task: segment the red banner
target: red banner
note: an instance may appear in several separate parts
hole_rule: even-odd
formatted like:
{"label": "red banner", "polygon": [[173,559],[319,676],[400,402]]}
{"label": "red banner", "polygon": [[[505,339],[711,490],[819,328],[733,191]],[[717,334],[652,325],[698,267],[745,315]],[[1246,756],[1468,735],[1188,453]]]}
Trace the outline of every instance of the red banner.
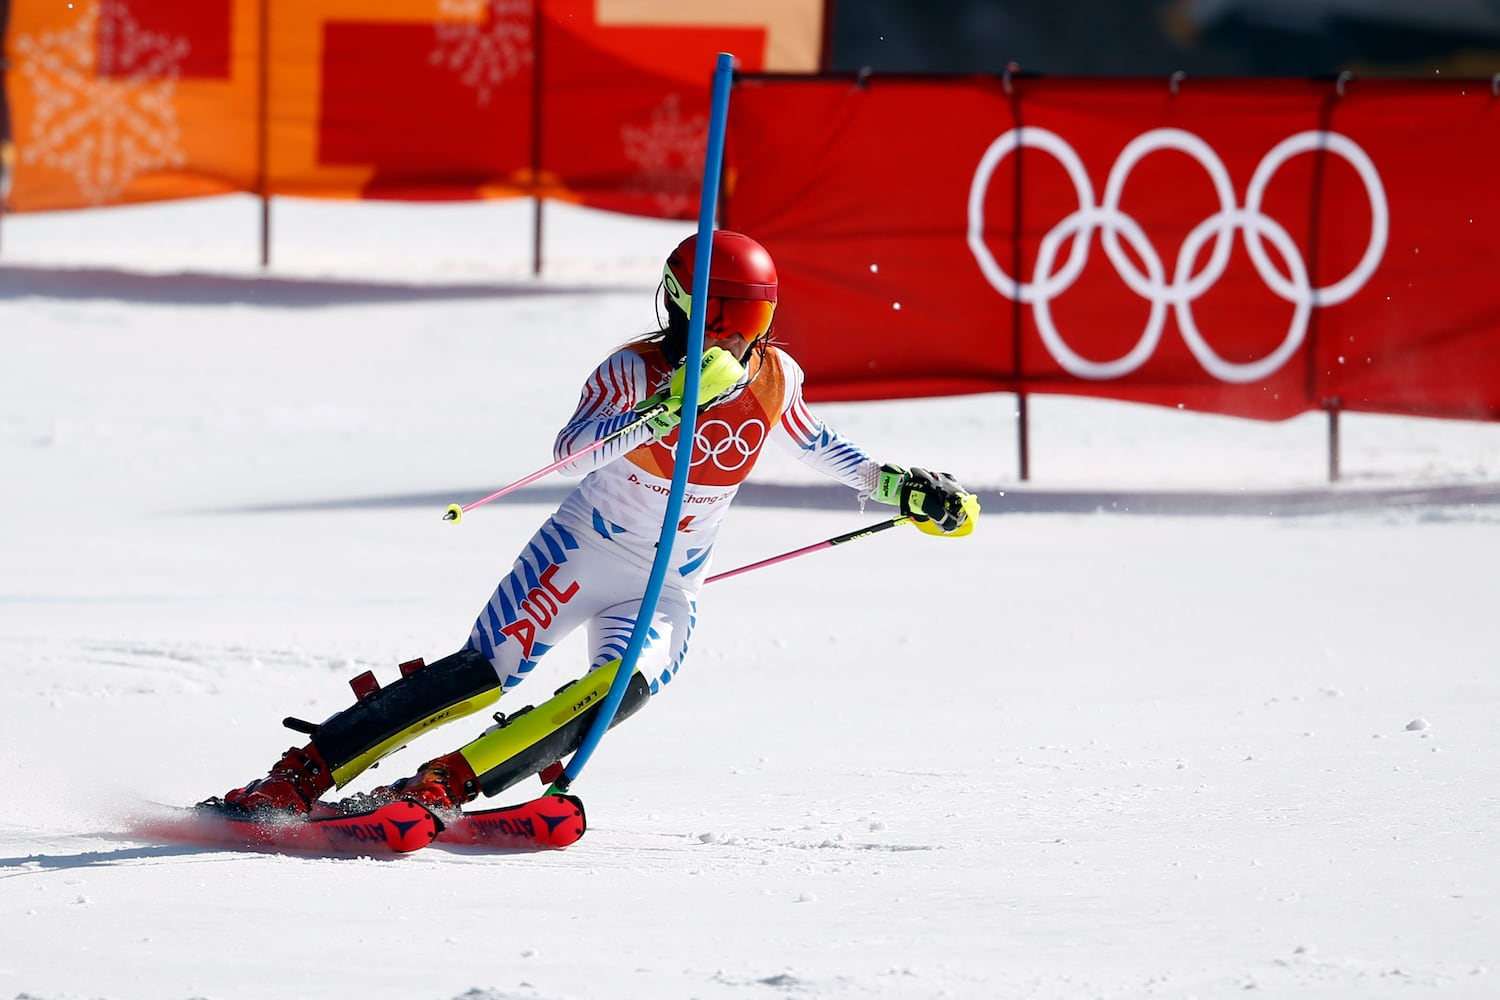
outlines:
{"label": "red banner", "polygon": [[732,94],[723,225],[752,234],[772,251],[782,279],[776,329],[809,371],[811,389],[823,399],[860,399],[1004,390],[1094,395],[1269,419],[1323,407],[1473,418],[1500,418],[1500,288],[1490,281],[1500,204],[1492,169],[1500,140],[1500,106],[1488,83],[1187,81],[1179,88],[1144,79],[848,79],[743,77]]}

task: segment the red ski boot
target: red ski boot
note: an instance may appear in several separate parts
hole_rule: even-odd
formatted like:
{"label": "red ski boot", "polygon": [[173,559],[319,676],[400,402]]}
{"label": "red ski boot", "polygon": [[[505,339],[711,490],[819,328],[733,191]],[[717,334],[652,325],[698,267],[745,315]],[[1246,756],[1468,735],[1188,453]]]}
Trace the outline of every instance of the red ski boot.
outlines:
{"label": "red ski boot", "polygon": [[[476,799],[480,790],[479,783],[471,766],[460,752],[454,752],[424,764],[415,775],[372,790],[364,796],[356,796],[361,808],[401,800],[411,801],[423,806],[440,817],[456,815],[463,804]],[[354,800],[346,800],[347,805]]]}
{"label": "red ski boot", "polygon": [[285,813],[295,815],[307,815],[317,798],[335,785],[333,776],[315,746],[310,743],[306,748],[290,748],[265,777],[225,794],[224,801],[228,806],[249,813]]}

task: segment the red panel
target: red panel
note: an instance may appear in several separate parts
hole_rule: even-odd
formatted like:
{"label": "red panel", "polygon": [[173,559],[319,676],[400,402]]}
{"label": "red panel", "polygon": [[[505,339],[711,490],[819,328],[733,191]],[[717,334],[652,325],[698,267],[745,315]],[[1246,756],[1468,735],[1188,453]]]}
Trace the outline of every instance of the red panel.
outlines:
{"label": "red panel", "polygon": [[[1056,137],[1027,148],[1023,158],[1024,218],[1019,240],[1024,278],[1036,290],[1018,313],[1026,377],[1047,387],[1280,419],[1305,410],[1309,402],[1306,364],[1298,350],[1311,331],[1312,311],[1279,297],[1262,277],[1237,222],[1253,177],[1276,145],[1296,132],[1317,128],[1327,88],[1299,81],[1202,82],[1174,97],[1161,81],[1078,81],[1027,82],[1019,94],[1026,124]],[[1313,174],[1306,154],[1267,174],[1264,214],[1244,223],[1266,234],[1269,261],[1284,268],[1306,261]],[[1076,255],[1077,242],[1057,243],[1071,218],[1094,222],[1086,259]],[[1084,177],[1089,190],[1080,196],[1066,169],[1069,164]],[[1291,250],[1298,259],[1289,266],[1274,247]],[[1084,263],[1073,278],[1069,263]]]}
{"label": "red panel", "polygon": [[433,24],[380,24],[334,23],[325,27],[319,142],[320,163],[373,166],[377,174],[364,190],[365,196],[416,199],[470,198],[486,183],[527,173],[530,169],[531,69],[527,64],[507,79],[481,87],[433,54],[442,50]]}
{"label": "red panel", "polygon": [[[1392,83],[1376,88],[1353,87],[1331,116],[1332,128],[1357,140],[1378,170],[1390,204],[1390,237],[1384,258],[1365,288],[1345,305],[1331,311],[1318,343],[1318,373],[1326,392],[1351,409],[1500,418],[1500,292],[1494,280],[1495,233],[1500,230],[1500,190],[1494,182],[1494,151],[1500,148],[1500,117],[1487,80],[1483,85]],[[1337,279],[1364,244],[1360,198],[1326,201],[1322,215],[1330,220],[1353,219],[1348,233],[1329,225],[1326,243],[1335,243],[1341,263],[1325,280]]]}
{"label": "red panel", "polygon": [[764,29],[682,26],[600,26],[594,22],[594,3],[548,2],[543,37],[544,114],[543,157],[549,176],[584,205],[605,210],[668,218],[697,219],[714,65],[720,51],[733,51],[741,68],[762,66],[766,41]]}
{"label": "red panel", "polygon": [[991,137],[990,127],[1008,128],[1008,109],[998,82],[975,81],[936,91],[930,83],[880,80],[861,90],[846,80],[771,83],[750,80],[737,85],[731,97],[727,165],[730,188],[724,225],[745,230],[763,243],[777,261],[781,287],[775,331],[814,376],[809,385],[826,400],[967,392],[992,388],[1014,375],[1010,306],[993,294],[963,248],[966,179]]}
{"label": "red panel", "polygon": [[141,79],[229,79],[231,41],[231,0],[192,0],[191,4],[176,0],[101,0],[96,34],[97,48],[96,73],[101,77]]}

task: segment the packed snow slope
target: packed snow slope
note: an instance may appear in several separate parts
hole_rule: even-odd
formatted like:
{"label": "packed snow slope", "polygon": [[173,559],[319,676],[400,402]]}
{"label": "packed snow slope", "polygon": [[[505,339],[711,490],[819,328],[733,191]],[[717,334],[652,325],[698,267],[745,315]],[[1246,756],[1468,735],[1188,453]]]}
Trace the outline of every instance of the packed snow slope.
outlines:
{"label": "packed snow slope", "polygon": [[[1495,636],[1500,426],[1346,416],[1342,481],[1329,486],[1323,417],[1268,424],[1065,398],[1032,400],[1032,479],[1017,481],[1015,399],[1006,395],[822,406],[822,415],[881,459],[948,470],[982,495],[979,530],[960,540],[893,531],[710,586],[687,666],[651,706],[607,737],[574,788],[588,803],[591,831],[567,851],[514,855],[431,849],[397,860],[310,858],[191,849],[131,838],[129,818],[154,803],[188,804],[257,776],[295,737],[281,717],[322,718],[348,703],[347,677],[458,649],[498,577],[560,494],[553,478],[449,525],[440,514],[544,465],[583,378],[610,347],[651,326],[659,261],[692,228],[548,207],[546,276],[530,276],[530,205],[408,207],[276,202],[274,266],[259,270],[255,202],[230,199],[5,220],[0,234],[0,816],[0,996],[35,1000],[310,997],[326,1000],[561,1000],[565,998],[961,998],[1496,997],[1500,958],[1500,674]],[[850,530],[884,516],[784,456],[768,453],[730,517],[714,565],[725,570]],[[478,734],[471,719],[422,738],[354,787],[392,778]],[[537,702],[584,668],[582,643],[567,643],[509,700]]]}

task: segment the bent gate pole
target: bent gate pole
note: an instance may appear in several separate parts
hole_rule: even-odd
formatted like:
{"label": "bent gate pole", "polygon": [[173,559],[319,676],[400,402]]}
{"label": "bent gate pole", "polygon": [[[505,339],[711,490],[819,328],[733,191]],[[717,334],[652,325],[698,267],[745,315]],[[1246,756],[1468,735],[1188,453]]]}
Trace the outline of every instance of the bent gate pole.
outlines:
{"label": "bent gate pole", "polygon": [[[691,455],[696,427],[697,407],[684,405],[678,431],[678,451],[686,447],[687,455],[678,454],[658,546],[640,609],[622,663],[588,733],[550,792],[565,792],[584,767],[613,720],[643,648],[662,589],[670,560],[691,464]],[[734,60],[730,53],[719,53],[714,71],[707,147],[701,193],[692,295],[693,303],[707,302],[710,262]],[[699,394],[705,309],[696,308],[689,319],[683,400],[696,400]]]}

